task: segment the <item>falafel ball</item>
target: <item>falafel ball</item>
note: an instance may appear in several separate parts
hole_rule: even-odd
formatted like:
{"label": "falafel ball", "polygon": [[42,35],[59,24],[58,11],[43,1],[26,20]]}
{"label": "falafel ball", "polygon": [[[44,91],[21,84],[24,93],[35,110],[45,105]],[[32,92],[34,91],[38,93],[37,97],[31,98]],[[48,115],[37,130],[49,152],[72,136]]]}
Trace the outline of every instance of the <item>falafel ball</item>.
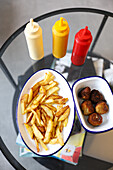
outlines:
{"label": "falafel ball", "polygon": [[100,101],[104,100],[104,96],[97,90],[96,91],[95,89],[91,91],[91,101],[94,103],[98,103]]}
{"label": "falafel ball", "polygon": [[109,108],[106,102],[105,101],[101,101],[97,103],[95,107],[96,112],[100,114],[104,114],[108,112]]}
{"label": "falafel ball", "polygon": [[83,101],[81,104],[81,110],[82,110],[84,115],[88,115],[94,112],[94,108],[92,102],[89,100],[85,100],[87,101]]}
{"label": "falafel ball", "polygon": [[82,99],[87,100],[90,98],[91,91],[90,87],[86,86],[88,87],[83,88],[79,93],[79,97]]}
{"label": "falafel ball", "polygon": [[97,113],[93,113],[88,116],[88,121],[91,125],[95,126],[99,126],[102,122],[103,120],[101,115]]}

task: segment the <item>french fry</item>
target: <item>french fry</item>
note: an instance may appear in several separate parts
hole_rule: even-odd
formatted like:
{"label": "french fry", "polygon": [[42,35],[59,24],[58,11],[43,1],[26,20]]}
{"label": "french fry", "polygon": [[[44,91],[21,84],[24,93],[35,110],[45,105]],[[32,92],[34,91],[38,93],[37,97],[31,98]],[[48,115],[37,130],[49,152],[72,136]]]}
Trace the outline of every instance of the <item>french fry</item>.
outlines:
{"label": "french fry", "polygon": [[50,109],[55,112],[57,111],[56,107],[52,106],[54,105],[47,104],[46,106]]}
{"label": "french fry", "polygon": [[45,127],[46,125],[47,127],[47,121],[45,116],[42,112],[41,117]]}
{"label": "french fry", "polygon": [[26,113],[27,112],[31,112],[29,111],[36,109],[39,105],[39,103],[35,104],[31,104],[28,108],[27,106],[27,109],[25,109],[24,114],[26,110]]}
{"label": "french fry", "polygon": [[50,103],[59,104],[64,104],[62,105],[66,104],[66,103],[68,100],[68,98],[62,98],[56,99],[58,98],[54,99],[50,98],[47,100],[53,101]]}
{"label": "french fry", "polygon": [[45,144],[49,143],[51,136],[52,135],[51,132],[47,132],[46,130],[44,141]]}
{"label": "french fry", "polygon": [[43,85],[43,86],[48,84],[50,81],[54,80],[54,75],[50,72],[46,73],[45,72],[45,76],[43,80],[39,82],[40,86]]}
{"label": "french fry", "polygon": [[58,138],[54,138],[50,140],[49,144],[52,144],[53,145],[58,143]]}
{"label": "french fry", "polygon": [[61,105],[57,105],[57,113],[62,107],[63,109],[63,104],[59,104]]}
{"label": "french fry", "polygon": [[[53,126],[56,127],[58,124],[58,116],[57,118],[55,115],[54,120]],[[57,112],[64,106],[62,105],[57,105]]]}
{"label": "french fry", "polygon": [[54,99],[48,99],[42,102],[40,103],[45,104],[55,104]]}
{"label": "french fry", "polygon": [[27,118],[26,121],[27,124],[30,122],[33,116],[33,115],[32,111]]}
{"label": "french fry", "polygon": [[42,107],[40,110],[41,114],[43,114],[46,118],[47,115],[44,109]]}
{"label": "french fry", "polygon": [[37,139],[43,139],[44,137],[41,132],[40,132],[35,124],[32,125],[32,126],[34,134],[35,135]]}
{"label": "french fry", "polygon": [[34,114],[38,124],[39,125],[41,126],[41,121],[39,113],[38,115],[38,110],[37,112],[33,110],[31,110],[33,114]]}
{"label": "french fry", "polygon": [[45,72],[45,78],[44,79],[45,81],[49,80],[52,75],[53,77],[53,75],[49,70],[46,74]]}
{"label": "french fry", "polygon": [[41,95],[37,95],[39,96],[35,99],[37,100],[34,100],[33,104],[38,104],[36,103],[41,102],[39,101],[43,98],[44,94],[39,94]]}
{"label": "french fry", "polygon": [[61,146],[65,145],[64,144],[64,143],[61,132],[60,133],[59,127],[57,127],[56,134],[56,135]]}
{"label": "french fry", "polygon": [[58,91],[57,91],[52,94],[54,95],[58,95]]}
{"label": "french fry", "polygon": [[35,125],[36,116],[34,114],[33,116],[30,123],[33,125],[34,123]]}
{"label": "french fry", "polygon": [[38,153],[40,151],[39,146],[38,140],[35,138],[34,139],[36,145],[37,151]]}
{"label": "french fry", "polygon": [[48,85],[45,85],[44,87],[46,91],[52,88],[53,87],[58,85],[59,84],[55,81],[51,81],[53,82]]}
{"label": "french fry", "polygon": [[26,123],[24,123],[25,126],[31,138],[33,139],[33,131],[31,126]]}
{"label": "french fry", "polygon": [[47,91],[46,97],[47,96],[48,97],[55,92],[59,90],[59,87],[54,87],[48,90]]}
{"label": "french fry", "polygon": [[44,85],[48,84],[50,81],[54,80],[54,75],[50,72],[48,70],[48,73],[45,73],[45,77],[43,82],[41,83]]}
{"label": "french fry", "polygon": [[62,122],[64,127],[66,127],[68,123],[68,117]]}
{"label": "french fry", "polygon": [[41,86],[39,90],[39,92],[45,95],[46,93],[46,91],[45,86]]}
{"label": "french fry", "polygon": [[41,122],[41,126],[44,126],[45,128],[45,125],[42,119]]}
{"label": "french fry", "polygon": [[55,99],[55,103],[60,104],[65,104],[68,100],[68,98],[63,98],[61,99]]}
{"label": "french fry", "polygon": [[47,126],[47,130],[45,131],[49,132],[52,132],[53,126],[53,121],[50,119],[48,122]]}
{"label": "french fry", "polygon": [[46,97],[46,96],[45,94],[41,100],[40,99],[40,104],[41,104],[45,101]]}
{"label": "french fry", "polygon": [[21,101],[25,103],[25,106],[28,102],[28,98],[29,94],[24,94],[21,99]]}
{"label": "french fry", "polygon": [[33,97],[33,92],[32,87],[29,92],[28,101],[28,103],[30,103]]}
{"label": "french fry", "polygon": [[38,81],[32,88],[33,92],[35,92],[38,88],[40,86]]}
{"label": "french fry", "polygon": [[58,121],[62,121],[66,119],[69,115],[70,111],[70,108],[69,108],[59,117]]}
{"label": "french fry", "polygon": [[38,126],[38,128],[41,132],[42,133],[46,132],[45,131],[45,130],[44,126]]}
{"label": "french fry", "polygon": [[51,133],[53,128],[53,121],[50,119],[48,122],[46,131],[44,141],[44,143],[49,143],[51,137]]}
{"label": "french fry", "polygon": [[51,84],[55,81],[53,80],[51,80],[48,84],[50,85]]}
{"label": "french fry", "polygon": [[53,94],[50,96],[49,97],[50,100],[51,98],[54,99],[62,99],[63,97],[57,94],[58,95]]}
{"label": "french fry", "polygon": [[42,79],[41,81],[37,82],[32,88],[32,89],[34,93],[36,89],[37,90],[43,81]]}
{"label": "french fry", "polygon": [[55,97],[57,98],[53,97],[58,95],[53,95],[55,96],[51,95],[50,97],[45,100],[47,101],[44,101],[44,104],[64,104],[62,105],[66,104],[66,103],[68,100],[68,98],[59,98]]}
{"label": "french fry", "polygon": [[20,106],[21,104],[21,113],[24,114],[25,110],[25,104],[22,100]]}
{"label": "french fry", "polygon": [[47,115],[52,119],[53,119],[53,113],[47,106],[43,105],[41,105],[41,108],[43,108]]}
{"label": "french fry", "polygon": [[54,138],[56,134],[56,127],[53,126],[53,128],[51,134],[51,138]]}
{"label": "french fry", "polygon": [[55,116],[56,115],[57,117],[63,114],[69,107],[69,105],[66,106],[62,108],[57,112],[56,112]]}
{"label": "french fry", "polygon": [[58,123],[58,117],[55,116],[54,121],[54,122],[53,126],[56,127]]}
{"label": "french fry", "polygon": [[36,95],[37,97],[38,91],[39,93],[39,88],[37,88],[33,93],[33,99]]}
{"label": "french fry", "polygon": [[44,110],[44,109],[41,108],[41,113],[44,114],[45,118],[46,116],[46,125],[47,123],[48,122],[50,118]]}
{"label": "french fry", "polygon": [[47,147],[41,139],[38,139],[38,140],[42,147],[43,148],[47,151],[49,149]]}
{"label": "french fry", "polygon": [[31,104],[32,106],[34,101],[37,97],[37,95],[36,95],[27,106],[25,109],[24,113],[22,114],[24,114],[31,110]]}
{"label": "french fry", "polygon": [[61,121],[59,123],[58,121],[58,126],[57,126],[59,129],[61,133],[62,131],[64,126],[63,125]]}

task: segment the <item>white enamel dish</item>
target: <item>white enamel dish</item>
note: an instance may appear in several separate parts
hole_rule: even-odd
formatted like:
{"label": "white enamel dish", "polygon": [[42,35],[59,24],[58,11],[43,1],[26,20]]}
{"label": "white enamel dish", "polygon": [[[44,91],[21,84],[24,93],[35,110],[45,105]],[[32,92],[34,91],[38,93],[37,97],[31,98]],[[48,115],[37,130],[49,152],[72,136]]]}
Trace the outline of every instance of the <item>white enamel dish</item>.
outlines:
{"label": "white enamel dish", "polygon": [[27,81],[24,86],[20,94],[17,106],[17,122],[19,130],[21,136],[23,141],[25,144],[31,151],[40,156],[49,156],[53,154],[54,154],[60,150],[63,147],[59,144],[52,145],[48,144],[47,143],[48,151],[45,151],[41,146],[41,151],[39,152],[37,152],[36,147],[34,140],[31,139],[24,125],[24,124],[26,120],[26,115],[22,115],[21,113],[20,102],[21,97],[25,94],[28,93],[30,88],[37,82],[43,79],[45,75],[45,73],[49,71],[52,72],[55,77],[55,81],[56,81],[60,84],[58,85],[60,89],[59,91],[59,95],[61,95],[64,97],[69,99],[67,103],[65,104],[70,106],[70,113],[67,126],[65,127],[64,128],[62,134],[64,142],[64,146],[65,145],[71,133],[74,121],[75,116],[74,109],[74,103],[70,86],[69,85],[65,78],[59,73],[57,71],[50,69],[42,69],[33,74]]}
{"label": "white enamel dish", "polygon": [[[107,131],[113,129],[113,95],[109,85],[107,81],[103,78],[98,76],[93,76],[95,77],[85,77],[78,80],[74,82],[72,89],[73,96],[77,113],[80,121],[82,125],[85,129],[87,131],[91,133],[99,133]],[[81,108],[80,110],[80,105],[82,101],[78,96],[78,92],[83,88],[87,86],[88,86],[92,89],[91,90],[95,89],[100,91],[104,96],[105,100],[106,100],[109,107],[109,111],[105,114],[102,115],[103,119],[102,125],[95,127],[89,124],[87,120],[88,116],[84,116],[82,113]]]}

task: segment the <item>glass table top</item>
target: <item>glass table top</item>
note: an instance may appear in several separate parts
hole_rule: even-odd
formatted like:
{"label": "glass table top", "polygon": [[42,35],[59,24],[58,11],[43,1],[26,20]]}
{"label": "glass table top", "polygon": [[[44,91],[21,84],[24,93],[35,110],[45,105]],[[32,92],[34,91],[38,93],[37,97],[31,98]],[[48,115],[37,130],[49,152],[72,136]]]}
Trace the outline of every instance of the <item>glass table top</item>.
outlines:
{"label": "glass table top", "polygon": [[[22,88],[27,79],[35,72],[43,68],[50,68],[55,69],[61,73],[61,74],[66,75],[66,78],[70,84],[77,79],[85,76],[96,75],[96,73],[93,62],[92,58],[99,59],[103,59],[103,70],[110,68],[110,64],[112,64],[107,58],[103,57],[104,55],[98,47],[95,47],[93,52],[89,51],[88,55],[90,58],[87,57],[87,59],[84,65],[79,67],[75,66],[71,63],[71,57],[70,59],[75,34],[78,30],[88,25],[88,26],[92,32],[93,36],[95,37],[98,29],[96,25],[100,25],[100,21],[103,19],[103,15],[92,13],[88,13],[88,8],[86,11],[79,13],[74,12],[74,10],[65,12],[65,10],[61,12],[51,14],[47,14],[47,17],[42,16],[35,19],[39,23],[42,28],[43,32],[44,54],[44,58],[38,61],[35,61],[30,58],[29,55],[24,33],[24,29],[26,24],[17,30],[6,42],[1,49],[0,52],[1,59],[0,60],[2,70],[0,71],[1,75],[0,74],[1,86],[0,90],[1,96],[1,100],[0,104],[1,112],[0,130],[1,136],[1,149],[5,156],[13,166],[17,169],[33,169],[37,168],[42,169],[65,169],[72,168],[70,169],[81,168],[85,167],[90,168],[92,166],[96,168],[100,167],[109,168],[113,165],[112,164],[104,161],[87,156],[83,152],[83,156],[79,158],[79,163],[77,166],[61,161],[57,159],[48,157],[46,158],[41,158],[19,157],[19,147],[16,143],[16,139],[18,134],[18,128],[16,122],[16,108],[19,95]],[[68,22],[70,27],[70,31],[68,44],[67,53],[70,54],[68,58],[69,61],[68,66],[66,64],[60,65],[59,59],[56,59],[52,54],[52,27],[54,24],[62,15]],[[79,133],[81,129],[81,125],[78,119],[76,123],[75,122],[76,128],[75,133]],[[88,21],[88,17],[92,18],[92,23]],[[85,137],[83,148],[85,145],[85,141],[87,138],[87,132]],[[101,37],[98,42],[101,44]],[[79,15],[79,23],[77,21]],[[104,41],[106,37],[103,36]],[[75,20],[75,23],[72,22]],[[87,150],[87,148],[84,149]]]}

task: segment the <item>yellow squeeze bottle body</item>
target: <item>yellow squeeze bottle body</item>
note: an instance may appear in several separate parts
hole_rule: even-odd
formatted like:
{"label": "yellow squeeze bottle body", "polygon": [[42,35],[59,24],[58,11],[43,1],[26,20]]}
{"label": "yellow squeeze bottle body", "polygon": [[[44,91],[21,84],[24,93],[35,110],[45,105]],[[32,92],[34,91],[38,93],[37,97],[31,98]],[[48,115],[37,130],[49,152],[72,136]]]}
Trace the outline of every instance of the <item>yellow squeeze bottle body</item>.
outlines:
{"label": "yellow squeeze bottle body", "polygon": [[65,56],[66,54],[68,41],[69,31],[69,26],[66,20],[62,17],[61,16],[60,20],[57,21],[52,28],[53,45],[52,52],[53,52],[53,56],[57,58],[61,58]]}

